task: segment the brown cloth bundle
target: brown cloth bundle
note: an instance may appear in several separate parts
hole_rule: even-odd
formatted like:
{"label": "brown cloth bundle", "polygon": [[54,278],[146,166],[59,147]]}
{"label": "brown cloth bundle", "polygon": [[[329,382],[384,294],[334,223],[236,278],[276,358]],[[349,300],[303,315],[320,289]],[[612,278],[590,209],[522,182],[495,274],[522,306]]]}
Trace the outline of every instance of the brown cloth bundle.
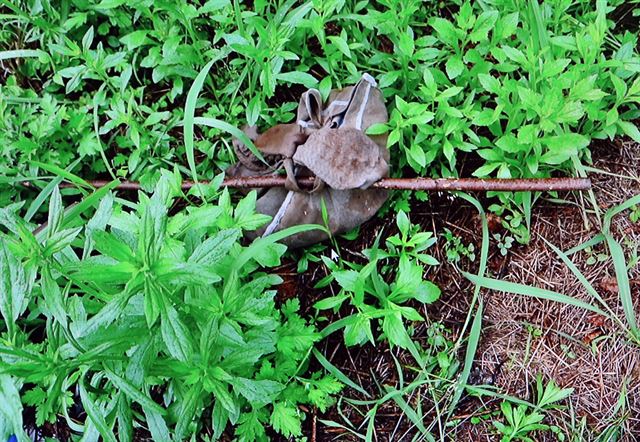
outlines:
{"label": "brown cloth bundle", "polygon": [[[276,125],[259,135],[255,127],[246,128],[245,132],[263,155],[267,164],[256,158],[246,146],[237,139],[233,143],[239,162],[226,170],[229,177],[253,176],[278,174],[283,168],[287,175],[287,188],[270,188],[259,197],[256,206],[258,212],[272,216],[272,221],[261,229],[247,234],[251,238],[267,235],[291,226],[303,224],[324,224],[322,213],[323,202],[328,216],[328,228],[332,235],[350,230],[371,218],[387,199],[387,190],[368,188],[375,182],[389,175],[389,153],[386,147],[386,135],[368,136],[364,133],[372,124],[388,122],[388,115],[381,93],[371,75],[365,74],[355,86],[331,91],[326,103],[322,102],[319,91],[311,88],[301,96],[296,123]],[[287,237],[282,242],[293,248],[302,247],[327,239],[326,232],[314,230]],[[300,190],[295,177],[315,176],[315,185],[312,191]]]}

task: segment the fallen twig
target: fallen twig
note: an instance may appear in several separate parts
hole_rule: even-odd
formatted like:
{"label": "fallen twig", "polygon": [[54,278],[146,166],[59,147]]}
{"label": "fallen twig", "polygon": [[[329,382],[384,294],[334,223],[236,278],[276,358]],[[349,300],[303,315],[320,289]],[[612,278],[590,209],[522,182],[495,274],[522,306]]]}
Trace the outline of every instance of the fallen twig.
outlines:
{"label": "fallen twig", "polygon": [[[586,178],[551,178],[529,179],[503,179],[449,178],[385,178],[373,184],[372,187],[376,188],[402,190],[441,191],[477,191],[481,192],[492,191],[560,191],[589,190],[592,182]],[[278,176],[262,176],[258,177],[229,178],[223,181],[222,186],[237,188],[258,188],[283,187],[285,183],[285,178]],[[137,182],[123,181],[114,188],[121,190],[139,190],[142,186]],[[298,178],[299,187],[308,188],[313,187],[313,178]],[[100,180],[88,181],[91,186],[96,188],[103,187],[111,182]],[[191,181],[184,181],[181,186],[183,190],[188,190],[196,184]],[[60,188],[77,187],[70,183],[61,183]],[[200,184],[208,184],[208,181],[201,181]],[[32,187],[32,184],[25,182],[27,186]]]}

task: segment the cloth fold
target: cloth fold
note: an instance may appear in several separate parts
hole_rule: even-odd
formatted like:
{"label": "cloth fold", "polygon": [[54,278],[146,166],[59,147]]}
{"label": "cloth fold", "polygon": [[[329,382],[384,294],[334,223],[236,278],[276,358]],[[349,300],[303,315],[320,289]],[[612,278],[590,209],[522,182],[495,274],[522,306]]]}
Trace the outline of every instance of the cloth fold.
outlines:
{"label": "cloth fold", "polygon": [[[267,235],[294,225],[305,224],[323,224],[323,205],[328,218],[328,229],[332,235],[348,231],[371,219],[387,199],[387,190],[370,188],[371,184],[389,175],[389,153],[386,147],[386,135],[370,137],[364,133],[371,125],[389,121],[381,92],[371,75],[365,74],[356,85],[332,91],[324,103],[318,90],[310,89],[301,95],[295,123],[276,125],[260,135],[254,126],[243,129],[263,156],[267,164],[259,159],[240,141],[234,138],[233,145],[239,161],[225,172],[231,177],[279,174],[284,169],[290,182],[287,188],[272,188],[263,192],[256,202],[257,212],[272,216],[271,223],[246,235],[250,238]],[[281,241],[292,248],[304,247],[327,239],[327,234],[319,229],[291,236]],[[298,189],[294,178],[303,176],[315,176],[318,184],[311,192]]]}

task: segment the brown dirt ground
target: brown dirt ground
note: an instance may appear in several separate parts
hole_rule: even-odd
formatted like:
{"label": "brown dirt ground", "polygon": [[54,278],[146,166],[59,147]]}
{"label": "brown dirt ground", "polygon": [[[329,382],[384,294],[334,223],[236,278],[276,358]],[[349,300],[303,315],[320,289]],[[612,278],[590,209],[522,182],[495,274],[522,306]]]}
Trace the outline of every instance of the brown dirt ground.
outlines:
{"label": "brown dirt ground", "polygon": [[[623,436],[620,440],[634,440],[640,436],[640,348],[626,340],[615,324],[605,318],[576,307],[533,298],[483,290],[484,310],[481,340],[470,382],[494,384],[500,392],[531,401],[535,399],[535,378],[539,374],[564,388],[575,389],[564,409],[548,413],[545,423],[556,425],[575,440],[592,440],[609,426],[619,426]],[[571,272],[545,243],[543,237],[564,251],[598,234],[600,223],[592,208],[588,195],[560,195],[566,202],[539,201],[533,208],[531,241],[527,246],[514,246],[504,258],[492,239],[487,276],[552,290],[587,301],[593,301]],[[382,396],[376,385],[397,385],[398,379],[392,352],[405,368],[405,379],[412,379],[412,357],[386,346],[346,348],[338,332],[323,342],[320,350],[333,364],[376,397]],[[591,173],[595,197],[601,213],[640,193],[640,146],[628,142],[601,143],[594,148],[594,167],[619,176]],[[426,276],[441,286],[442,298],[432,306],[420,307],[428,322],[443,323],[449,339],[456,340],[468,311],[474,287],[446,260],[440,240],[432,252],[443,264]],[[481,239],[481,221],[472,208],[442,195],[433,195],[429,202],[412,207],[411,218],[425,229],[441,233],[446,226],[479,250]],[[490,413],[498,409],[500,400],[463,397],[454,414],[456,424],[439,433],[443,440],[499,441]],[[591,265],[585,263],[590,255],[583,251],[572,256],[573,261],[617,315],[624,320],[611,259]],[[344,402],[340,405],[342,416],[334,411],[308,419],[306,431],[312,441],[358,439],[344,430],[324,425],[320,420],[327,419],[344,424],[347,418],[357,427],[364,419],[355,408]],[[392,402],[379,408],[375,426],[375,440],[387,441],[411,440],[417,431]],[[291,291],[302,295],[310,315],[312,304],[331,291],[312,289],[313,283],[326,274],[321,266],[312,267],[308,273],[296,276],[292,264],[282,269]],[[359,260],[359,251],[370,244],[379,232],[384,236],[396,232],[392,218],[388,216],[363,225],[359,241],[341,242],[342,256],[349,260]],[[613,237],[624,244],[627,261],[640,243],[640,224],[630,222],[628,212],[615,217],[612,228]],[[421,399],[425,416],[435,417],[431,392],[424,386],[408,399],[413,406]],[[631,271],[631,291],[637,307],[640,290],[640,270],[637,263]],[[626,406],[616,411],[623,384],[627,386]],[[558,440],[551,432],[535,433],[535,440]],[[421,341],[429,327],[426,323],[417,327],[415,336]],[[493,218],[490,223],[491,232],[504,232]],[[344,390],[345,397],[364,399],[357,392]],[[473,416],[486,416],[478,425],[470,423]],[[594,247],[594,253],[607,253],[603,244]],[[477,272],[476,264],[466,263],[467,271]],[[583,418],[585,427],[580,434],[574,434]],[[433,421],[433,431],[438,434],[438,425]],[[364,435],[366,426],[356,430]]]}

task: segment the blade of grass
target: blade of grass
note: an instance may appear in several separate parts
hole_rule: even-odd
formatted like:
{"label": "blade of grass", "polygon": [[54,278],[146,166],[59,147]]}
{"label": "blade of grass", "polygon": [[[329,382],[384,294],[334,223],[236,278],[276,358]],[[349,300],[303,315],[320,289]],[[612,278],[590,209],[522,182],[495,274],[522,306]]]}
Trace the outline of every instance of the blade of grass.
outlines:
{"label": "blade of grass", "polygon": [[453,397],[449,406],[448,415],[450,417],[454,411],[460,399],[465,386],[467,383],[474,361],[479,342],[482,328],[483,301],[479,299],[475,315],[471,327],[467,343],[464,366],[459,378],[455,385],[455,391]]}
{"label": "blade of grass", "polygon": [[191,171],[192,179],[197,183],[197,176],[194,152],[194,118],[197,101],[199,95],[209,71],[216,60],[214,59],[206,64],[198,74],[189,90],[185,105],[183,127],[184,141],[188,164]]}
{"label": "blade of grass", "polygon": [[[56,186],[60,184],[64,178],[63,176],[59,175],[49,182],[32,202],[29,207],[24,217],[25,221],[30,221],[37,211],[52,192]],[[80,162],[80,158],[76,160],[65,169],[67,170],[71,170]]]}
{"label": "blade of grass", "polygon": [[571,248],[564,252],[565,256],[570,256],[583,250],[587,248],[592,247],[599,244],[605,240],[604,234],[599,233],[590,239],[572,248]]}
{"label": "blade of grass", "polygon": [[425,427],[423,421],[424,421],[424,417],[417,414],[416,410],[413,409],[402,396],[398,395],[393,397],[393,400],[396,404],[401,410],[404,416],[406,416],[417,429],[424,435],[429,433]]}
{"label": "blade of grass", "polygon": [[[467,350],[465,356],[465,363],[458,380],[455,385],[455,391],[448,409],[448,418],[452,415],[461,397],[464,385],[466,384],[471,371],[481,332],[481,320],[482,310],[480,302],[473,321],[472,328],[467,341]],[[484,276],[487,267],[489,244],[489,232],[487,219],[483,208],[479,201],[469,195],[461,193],[457,195],[472,204],[480,214],[482,225],[482,240],[478,276]],[[469,323],[473,309],[479,298],[481,286],[476,284],[474,290],[473,296],[465,322],[459,338],[454,347],[454,352],[458,349]]]}
{"label": "blade of grass", "polygon": [[[557,254],[578,280],[584,287],[587,292],[595,299],[611,314],[606,316],[613,320],[617,320],[618,319],[609,306],[583,274],[569,258],[569,257],[558,248],[543,237],[541,237],[546,244]],[[620,323],[624,327],[624,324]]]}
{"label": "blade of grass", "polygon": [[636,205],[640,204],[640,195],[636,195],[621,204],[610,209],[605,213],[604,218],[603,229],[603,233],[607,234],[611,232],[610,231],[611,224],[613,217],[622,212],[631,208]]}
{"label": "blade of grass", "polygon": [[92,188],[91,184],[83,179],[74,174],[67,170],[61,168],[55,165],[51,164],[42,163],[37,161],[30,161],[30,165],[31,164],[47,171],[55,175],[60,176],[77,185],[83,187]]}
{"label": "blade of grass", "polygon": [[607,316],[601,309],[591,304],[557,292],[536,287],[485,277],[481,277],[466,272],[462,272],[464,276],[473,282],[489,289],[547,300],[558,302],[582,308],[602,315]]}
{"label": "blade of grass", "polygon": [[234,264],[235,269],[239,269],[250,260],[255,253],[257,248],[265,247],[289,236],[304,232],[318,229],[326,232],[326,229],[322,225],[308,224],[300,225],[292,226],[263,237],[257,239],[239,255]]}
{"label": "blade of grass", "polygon": [[623,203],[615,207],[610,209],[605,213],[603,227],[603,234],[607,242],[614,266],[620,299],[627,322],[635,339],[640,336],[640,329],[639,331],[631,293],[629,277],[627,269],[626,260],[622,246],[615,240],[610,231],[612,221],[614,216],[640,203],[640,195],[636,195]]}
{"label": "blade of grass", "polygon": [[535,408],[535,404],[510,395],[498,393],[497,391],[491,390],[481,386],[473,385],[467,385],[466,387],[471,394],[475,394],[481,396],[489,396],[495,398],[504,400],[520,405],[524,405],[531,408]]}
{"label": "blade of grass", "polygon": [[105,372],[110,381],[121,391],[131,399],[131,400],[136,402],[142,406],[147,410],[152,410],[161,415],[166,414],[166,411],[146,394],[142,392],[135,386],[128,381],[111,370],[106,369]]}
{"label": "blade of grass", "polygon": [[100,105],[98,98],[99,94],[95,94],[93,100],[93,120],[94,132],[100,155],[103,162],[106,168],[112,179],[116,179],[116,176],[111,165],[108,160],[104,151],[102,143],[100,139],[99,126],[99,117],[98,112]]}
{"label": "blade of grass", "polygon": [[639,331],[631,293],[629,277],[627,270],[626,260],[622,246],[609,234],[605,234],[607,243],[614,266],[620,299],[627,322],[634,336],[638,336]]}
{"label": "blade of grass", "polygon": [[228,133],[235,137],[247,146],[246,147],[259,159],[266,164],[261,152],[257,149],[252,141],[243,131],[232,125],[223,121],[214,118],[204,117],[194,117],[194,123],[215,128]]}
{"label": "blade of grass", "polygon": [[362,394],[366,397],[370,397],[369,393],[360,386],[354,382],[350,379],[322,355],[317,349],[313,349],[313,354],[321,365],[330,373],[336,377],[339,381]]}
{"label": "blade of grass", "polygon": [[77,217],[90,207],[99,204],[100,200],[121,182],[115,180],[86,197],[76,205],[71,206],[65,214],[62,224],[62,228],[69,226]]}

